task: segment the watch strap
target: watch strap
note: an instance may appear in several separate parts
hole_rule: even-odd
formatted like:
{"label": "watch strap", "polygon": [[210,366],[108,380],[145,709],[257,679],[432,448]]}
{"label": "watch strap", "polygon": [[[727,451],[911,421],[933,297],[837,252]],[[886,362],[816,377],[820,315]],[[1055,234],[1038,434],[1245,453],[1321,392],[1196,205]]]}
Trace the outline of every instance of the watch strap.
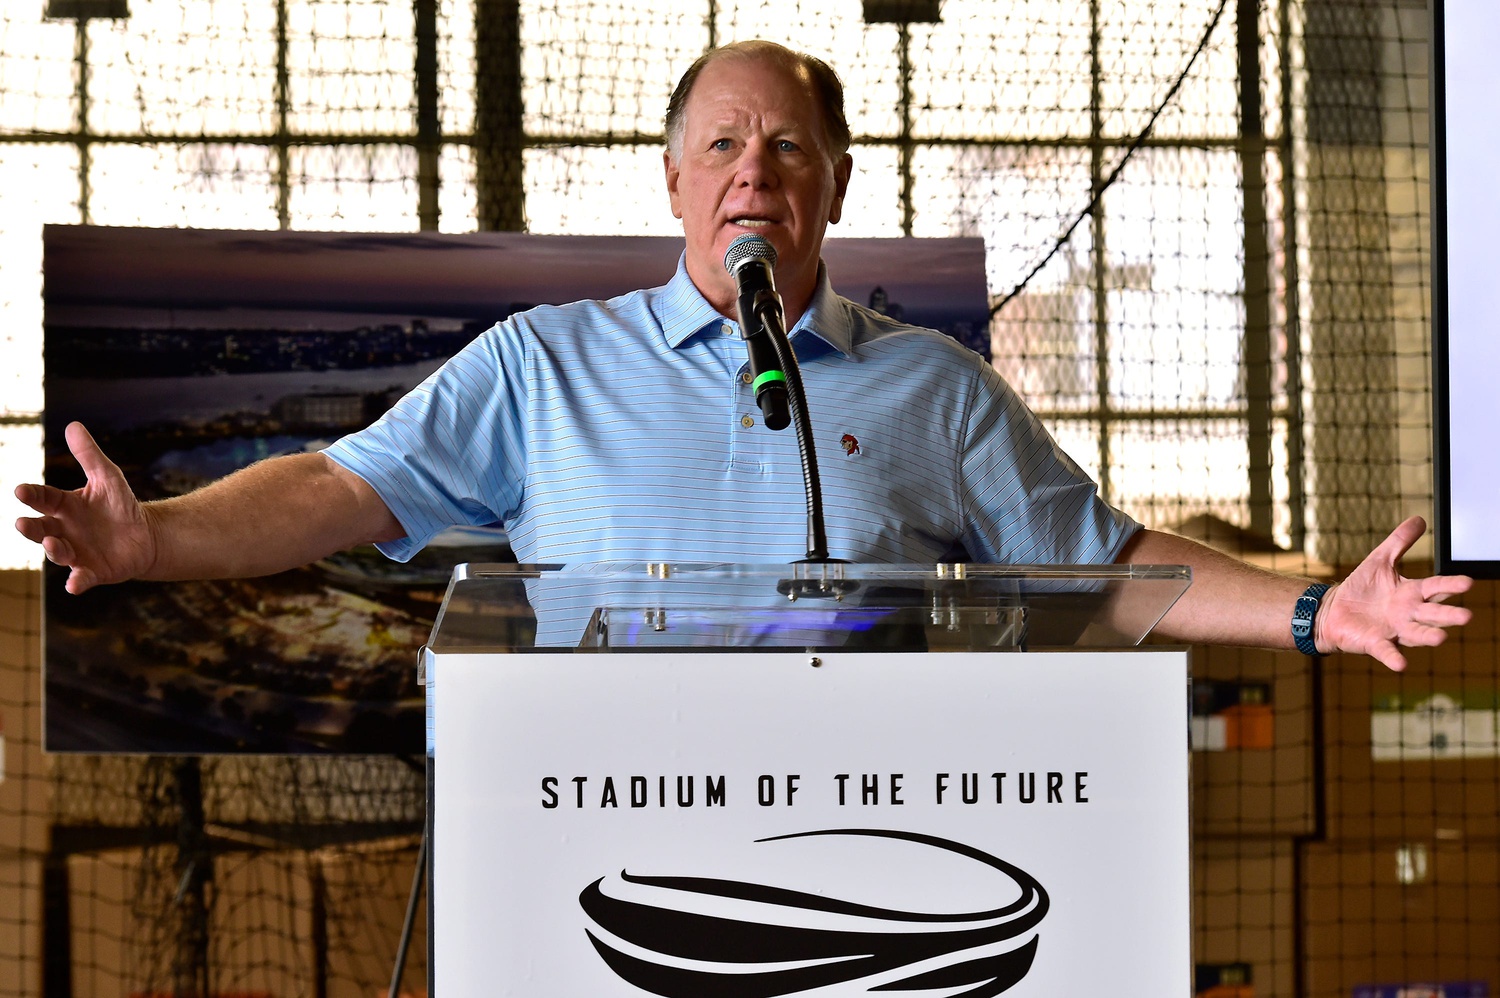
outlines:
{"label": "watch strap", "polygon": [[1322,598],[1331,586],[1321,583],[1312,583],[1297,600],[1294,609],[1291,624],[1292,635],[1297,650],[1308,656],[1315,656],[1319,654],[1314,641],[1316,615],[1321,606]]}

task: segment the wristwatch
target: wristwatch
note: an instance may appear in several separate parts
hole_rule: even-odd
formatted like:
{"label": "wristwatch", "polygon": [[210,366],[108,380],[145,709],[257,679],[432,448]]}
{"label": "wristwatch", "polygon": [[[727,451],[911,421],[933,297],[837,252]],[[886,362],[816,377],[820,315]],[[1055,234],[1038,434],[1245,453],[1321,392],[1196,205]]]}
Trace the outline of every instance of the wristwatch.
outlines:
{"label": "wristwatch", "polygon": [[1321,583],[1312,583],[1296,601],[1291,623],[1292,636],[1297,650],[1306,655],[1315,657],[1319,655],[1314,639],[1315,630],[1314,625],[1316,615],[1320,607],[1322,598],[1331,586]]}

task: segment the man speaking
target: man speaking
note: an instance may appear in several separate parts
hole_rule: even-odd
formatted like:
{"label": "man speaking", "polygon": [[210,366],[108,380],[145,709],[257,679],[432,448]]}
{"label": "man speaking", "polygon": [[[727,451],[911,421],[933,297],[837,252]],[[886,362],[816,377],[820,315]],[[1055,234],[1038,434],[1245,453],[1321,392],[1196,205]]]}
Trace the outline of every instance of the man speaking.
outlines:
{"label": "man speaking", "polygon": [[69,425],[66,439],[88,478],[78,491],[22,484],[15,495],[40,515],[19,519],[17,529],[70,571],[69,592],[132,578],[160,580],[268,575],[368,541],[405,560],[448,525],[504,522],[520,562],[791,562],[805,554],[802,471],[793,436],[764,426],[736,319],[736,286],[723,261],[731,242],[747,233],[761,236],[776,250],[775,281],[806,387],[815,439],[830,458],[821,465],[829,553],[851,562],[931,563],[947,558],[1018,564],[1138,562],[1192,565],[1195,583],[1157,629],[1179,640],[1368,653],[1396,670],[1405,666],[1397,645],[1434,646],[1471,615],[1442,602],[1470,586],[1466,577],[1403,578],[1395,563],[1425,529],[1418,517],[1402,523],[1351,576],[1330,590],[1252,568],[1182,538],[1143,528],[1099,499],[1096,489],[989,364],[940,334],[907,326],[836,296],[819,256],[827,225],[839,222],[852,168],[841,84],[827,64],[771,43],[749,41],[710,51],[687,70],[666,114],[665,184],[687,246],[669,283],[614,299],[536,308],[495,325],[371,426],[324,451],[264,461],[186,496],[142,505],[81,424]]}

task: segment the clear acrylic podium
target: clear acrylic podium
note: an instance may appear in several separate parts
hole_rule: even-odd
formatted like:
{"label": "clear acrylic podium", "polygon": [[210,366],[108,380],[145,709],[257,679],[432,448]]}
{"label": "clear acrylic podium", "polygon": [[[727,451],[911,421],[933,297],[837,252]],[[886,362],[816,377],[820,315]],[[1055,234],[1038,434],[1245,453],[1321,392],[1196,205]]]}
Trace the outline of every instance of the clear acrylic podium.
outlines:
{"label": "clear acrylic podium", "polygon": [[547,566],[477,565],[457,566],[422,660],[422,669],[437,656],[456,653],[521,653],[538,650],[625,651],[664,647],[743,648],[831,648],[901,634],[909,643],[893,651],[1014,651],[1067,647],[1114,648],[1136,646],[1190,584],[1189,569],[1179,566],[1007,566],[950,564],[923,566],[828,564],[773,566],[675,564]]}
{"label": "clear acrylic podium", "polygon": [[[778,565],[679,564],[532,566],[474,564],[457,567],[418,669],[427,694],[429,991],[433,994],[601,995],[752,993],[762,977],[769,994],[929,990],[945,980],[992,990],[1009,975],[1077,994],[1095,986],[1085,961],[1039,960],[1069,937],[1092,938],[1088,912],[1120,909],[1115,960],[1144,960],[1167,993],[1189,994],[1187,758],[1188,681],[1185,649],[1136,648],[1192,581],[1184,566]],[[890,921],[959,918],[931,899],[883,898],[859,851],[871,842],[921,851],[914,862],[943,864],[958,855],[981,865],[951,883],[997,878],[998,907],[954,897],[957,906],[991,913],[984,932],[1030,936],[1019,949],[932,954],[937,936],[920,933],[921,959],[876,958],[863,950],[900,952]],[[805,934],[844,942],[853,928],[874,933],[859,955],[809,956]],[[775,945],[731,942],[747,930],[757,939],[800,940],[779,956]],[[789,857],[798,848],[812,852],[765,873],[763,856]],[[637,864],[671,876],[641,888]],[[856,895],[847,910],[825,901],[792,900]],[[760,849],[745,868],[726,857]],[[1142,913],[1148,895],[1160,899],[1160,913]],[[833,854],[817,852],[830,836],[841,838]],[[1091,876],[1080,854],[1104,863]],[[1079,891],[1099,893],[1080,909]]]}

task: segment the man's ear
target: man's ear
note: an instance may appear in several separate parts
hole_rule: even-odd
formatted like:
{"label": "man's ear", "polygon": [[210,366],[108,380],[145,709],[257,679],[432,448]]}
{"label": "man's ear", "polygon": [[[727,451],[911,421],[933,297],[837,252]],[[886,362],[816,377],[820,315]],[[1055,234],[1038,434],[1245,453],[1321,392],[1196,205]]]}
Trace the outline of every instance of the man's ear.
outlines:
{"label": "man's ear", "polygon": [[680,203],[678,186],[679,170],[673,159],[670,149],[663,152],[663,161],[666,184],[673,216],[679,219],[683,218]]}
{"label": "man's ear", "polygon": [[837,224],[841,218],[843,205],[852,173],[852,157],[846,152],[835,166],[835,197],[830,208],[829,219],[830,224]]}

